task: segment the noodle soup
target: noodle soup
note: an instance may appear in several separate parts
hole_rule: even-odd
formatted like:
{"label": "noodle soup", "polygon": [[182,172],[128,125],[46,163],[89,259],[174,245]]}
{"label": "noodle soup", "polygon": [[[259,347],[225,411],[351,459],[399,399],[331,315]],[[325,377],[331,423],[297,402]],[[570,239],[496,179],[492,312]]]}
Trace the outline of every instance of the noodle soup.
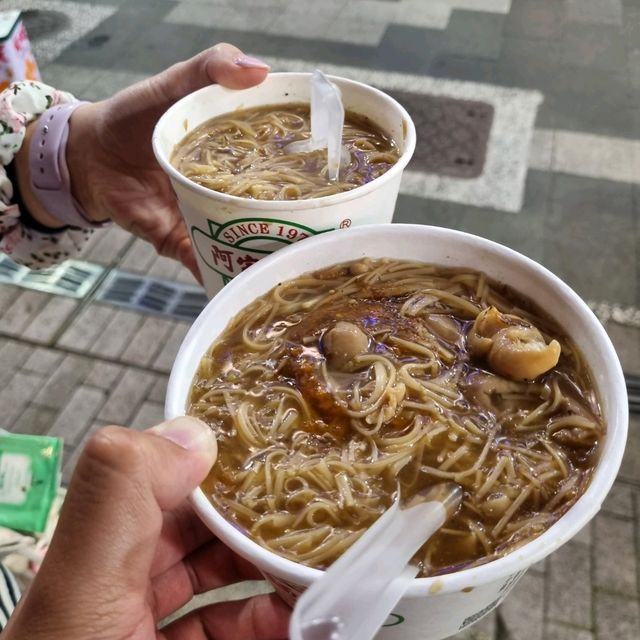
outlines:
{"label": "noodle soup", "polygon": [[332,183],[327,176],[327,149],[306,153],[288,153],[285,147],[291,142],[310,138],[310,109],[308,104],[284,104],[241,110],[211,119],[197,127],[177,145],[171,160],[173,165],[187,178],[210,189],[231,195],[261,200],[293,200],[323,197],[347,191],[370,182],[383,174],[398,161],[400,154],[395,142],[367,118],[350,111],[346,111],[342,142],[349,154],[349,164],[341,168],[339,181]]}
{"label": "noodle soup", "polygon": [[504,555],[537,537],[561,517],[585,491],[597,459],[604,426],[587,367],[570,339],[528,299],[472,270],[452,269],[405,261],[365,259],[328,268],[282,283],[239,313],[200,362],[191,393],[188,412],[207,421],[217,433],[220,455],[203,487],[221,513],[260,545],[286,558],[317,568],[326,567],[351,545],[390,504],[398,487],[404,501],[426,486],[448,479],[461,484],[466,496],[460,511],[416,555],[424,577],[475,566]]}

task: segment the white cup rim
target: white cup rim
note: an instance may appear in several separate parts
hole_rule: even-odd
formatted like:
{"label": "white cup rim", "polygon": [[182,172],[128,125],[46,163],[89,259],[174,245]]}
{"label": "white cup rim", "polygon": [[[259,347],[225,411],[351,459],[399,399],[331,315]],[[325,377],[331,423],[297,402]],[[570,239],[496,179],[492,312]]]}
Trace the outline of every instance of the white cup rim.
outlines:
{"label": "white cup rim", "polygon": [[[247,286],[258,273],[275,268],[279,261],[310,252],[331,254],[331,245],[338,234],[349,238],[353,246],[362,246],[370,234],[382,233],[392,243],[394,234],[412,233],[418,243],[420,235],[428,234],[433,241],[479,243],[486,252],[530,270],[561,294],[567,304],[575,310],[588,325],[605,357],[606,377],[613,392],[610,414],[606,416],[607,432],[601,453],[607,453],[597,464],[586,491],[558,521],[538,537],[503,557],[475,567],[439,576],[414,579],[404,597],[422,597],[434,593],[445,594],[480,585],[524,570],[556,549],[576,534],[599,510],[616,477],[625,448],[628,420],[628,403],[624,375],[614,348],[604,328],[586,304],[572,289],[549,270],[527,257],[498,243],[460,231],[424,225],[406,224],[379,224],[330,232],[289,246],[263,259],[238,276],[207,305],[193,324],[180,349],[170,376],[165,407],[166,418],[184,415],[186,399],[178,397],[176,386],[180,378],[185,379],[184,362],[202,352],[195,345],[195,337],[206,330],[208,317],[225,308],[227,300],[231,300],[236,289]],[[221,540],[259,566],[261,570],[297,584],[308,585],[322,575],[322,571],[296,563],[265,549],[239,531],[218,513],[199,487],[190,495],[194,507]]]}
{"label": "white cup rim", "polygon": [[[388,94],[372,86],[353,80],[338,76],[328,75],[330,79],[339,85],[359,87],[373,95],[378,99],[392,106],[394,111],[399,113],[406,128],[404,148],[397,162],[380,176],[365,184],[347,191],[327,196],[302,200],[287,200],[284,204],[288,210],[300,210],[301,214],[318,208],[337,204],[359,198],[376,189],[400,174],[409,162],[414,152],[416,144],[416,130],[412,118],[403,106]],[[241,94],[242,90],[233,90],[217,85],[210,85],[185,96],[170,107],[157,122],[152,137],[152,147],[157,161],[170,178],[185,188],[205,197],[228,203],[241,204],[247,209],[267,211],[280,211],[283,207],[283,201],[257,200],[218,192],[198,184],[182,175],[171,163],[164,151],[161,141],[161,132],[181,109],[184,102],[194,100],[200,97],[211,99],[210,93],[222,92],[235,91]],[[312,74],[307,72],[275,72],[269,74],[264,82],[275,81],[281,79],[310,78]]]}

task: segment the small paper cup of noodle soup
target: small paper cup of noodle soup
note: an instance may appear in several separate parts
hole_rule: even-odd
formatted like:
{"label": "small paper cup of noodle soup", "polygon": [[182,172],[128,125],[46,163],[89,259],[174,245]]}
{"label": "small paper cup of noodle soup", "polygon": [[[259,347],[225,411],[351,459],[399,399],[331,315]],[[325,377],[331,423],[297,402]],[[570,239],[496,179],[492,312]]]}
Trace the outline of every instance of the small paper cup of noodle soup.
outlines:
{"label": "small paper cup of noodle soup", "polygon": [[[547,269],[520,254],[496,243],[457,231],[425,226],[399,225],[375,225],[326,234],[289,247],[259,262],[235,279],[207,305],[185,338],[171,372],[166,403],[166,417],[171,418],[185,414],[190,390],[200,359],[228,323],[246,306],[281,282],[336,264],[366,257],[411,260],[451,267],[464,267],[483,272],[493,280],[507,285],[531,300],[560,325],[578,348],[591,375],[606,431],[591,480],[585,492],[562,517],[543,533],[507,555],[481,565],[434,577],[414,579],[376,638],[435,640],[452,635],[474,623],[499,605],[530,566],[552,553],[581,530],[598,511],[616,476],[624,452],[628,422],[628,404],[623,374],[615,351],[601,324],[577,294]],[[284,599],[291,604],[304,589],[320,577],[321,571],[291,561],[263,548],[219,514],[202,490],[198,489],[192,494],[193,506],[202,519],[223,542],[256,565]]]}
{"label": "small paper cup of noodle soup", "polygon": [[177,144],[201,124],[215,117],[249,108],[310,102],[310,73],[272,73],[258,86],[244,90],[230,90],[215,84],[190,94],[173,105],[160,119],[153,134],[153,147],[157,160],[170,179],[193,244],[206,291],[211,297],[234,277],[259,259],[293,242],[328,231],[366,224],[387,223],[391,221],[403,171],[414,151],[416,138],[414,125],[407,111],[395,100],[379,90],[355,81],[334,77],[330,78],[341,90],[345,110],[366,118],[396,143],[400,157],[390,169],[372,181],[348,191],[322,197],[296,200],[262,200],[225,194],[200,185],[181,174],[170,162]]}

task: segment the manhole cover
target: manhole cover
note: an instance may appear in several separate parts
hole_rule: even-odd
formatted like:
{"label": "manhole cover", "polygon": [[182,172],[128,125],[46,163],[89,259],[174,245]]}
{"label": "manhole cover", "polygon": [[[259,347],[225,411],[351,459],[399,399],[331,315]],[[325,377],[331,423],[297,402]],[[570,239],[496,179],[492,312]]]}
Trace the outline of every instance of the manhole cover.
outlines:
{"label": "manhole cover", "polygon": [[58,11],[32,9],[28,9],[21,12],[29,38],[33,43],[42,38],[55,34],[68,28],[71,23],[70,19],[65,13]]}
{"label": "manhole cover", "polygon": [[395,91],[392,95],[407,109],[415,123],[419,143],[409,167],[413,169],[445,176],[470,179],[481,175],[486,157],[487,146],[494,113],[493,105],[477,101],[455,99],[443,96],[416,95],[412,93]]}

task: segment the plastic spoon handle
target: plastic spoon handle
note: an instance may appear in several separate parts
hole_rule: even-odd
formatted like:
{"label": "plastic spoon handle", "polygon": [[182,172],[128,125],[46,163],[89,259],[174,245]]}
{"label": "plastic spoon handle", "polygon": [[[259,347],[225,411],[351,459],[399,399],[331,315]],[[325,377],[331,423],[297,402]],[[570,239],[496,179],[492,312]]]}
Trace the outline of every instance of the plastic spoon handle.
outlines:
{"label": "plastic spoon handle", "polygon": [[371,640],[417,574],[418,567],[407,564],[422,544],[438,530],[460,503],[462,491],[457,485],[445,485],[447,490],[434,497],[432,493],[412,501],[411,505],[401,509],[396,501],[355,544],[332,565],[320,579],[304,592],[297,602],[290,623],[290,640]]}
{"label": "plastic spoon handle", "polygon": [[285,147],[285,151],[289,153],[309,152],[319,149],[327,148],[328,160],[328,174],[329,180],[334,181],[338,180],[340,164],[348,164],[350,160],[349,152],[342,148],[342,136],[345,114],[340,89],[334,84],[319,70],[315,70],[312,75],[311,82],[311,138],[290,143]]}

